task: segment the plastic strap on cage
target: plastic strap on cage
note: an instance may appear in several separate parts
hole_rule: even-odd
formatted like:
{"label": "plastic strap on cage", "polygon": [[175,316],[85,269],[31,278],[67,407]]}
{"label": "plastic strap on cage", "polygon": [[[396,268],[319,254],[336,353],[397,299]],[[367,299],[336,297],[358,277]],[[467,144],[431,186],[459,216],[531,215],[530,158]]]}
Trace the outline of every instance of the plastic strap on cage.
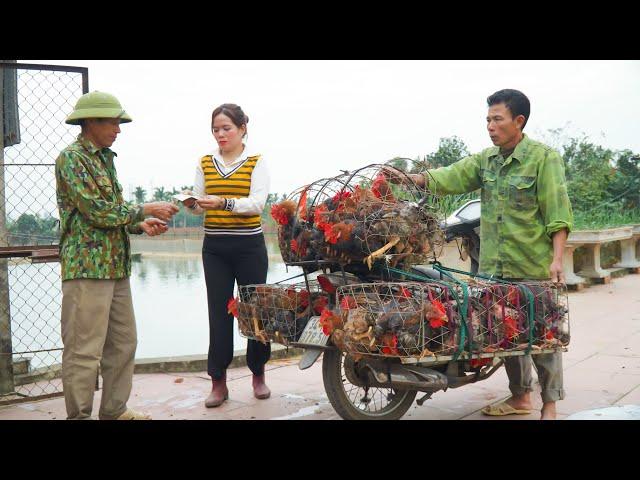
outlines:
{"label": "plastic strap on cage", "polygon": [[526,354],[529,354],[532,349],[534,329],[535,327],[535,305],[534,307],[535,298],[533,293],[528,285],[517,283],[515,283],[518,288],[521,289],[528,301],[529,305],[528,313],[529,323],[528,327],[529,331],[528,340],[528,345],[525,351]]}
{"label": "plastic strap on cage", "polygon": [[532,349],[534,328],[535,324],[535,308],[534,306],[535,298],[532,291],[527,285],[516,282],[511,282],[501,279],[487,276],[450,268],[442,266],[439,262],[434,262],[433,265],[434,269],[447,276],[455,281],[459,281],[447,272],[459,273],[474,278],[480,278],[502,284],[515,285],[522,291],[523,295],[527,298],[529,305],[528,313],[529,323],[528,327],[529,331],[528,345],[525,351],[528,355]]}
{"label": "plastic strap on cage", "polygon": [[[465,341],[467,336],[467,330],[468,328],[466,322],[467,316],[468,294],[468,290],[465,284],[454,279],[462,287],[463,293],[463,301],[461,306],[459,297],[455,291],[450,290],[455,299],[460,312],[462,320],[461,325],[462,326],[459,344],[453,356],[453,360],[457,360],[460,355],[464,350]],[[417,280],[424,281],[441,285],[449,290],[449,285],[445,282],[440,281],[421,275],[387,266],[387,270],[391,273],[394,273],[408,277],[411,277]]]}

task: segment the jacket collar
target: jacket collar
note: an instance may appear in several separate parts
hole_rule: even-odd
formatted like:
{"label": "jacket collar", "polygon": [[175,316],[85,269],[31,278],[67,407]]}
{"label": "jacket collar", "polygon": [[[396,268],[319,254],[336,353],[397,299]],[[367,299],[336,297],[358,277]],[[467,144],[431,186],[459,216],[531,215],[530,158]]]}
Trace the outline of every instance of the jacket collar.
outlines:
{"label": "jacket collar", "polygon": [[78,143],[88,151],[92,155],[96,154],[99,152],[105,155],[117,156],[117,154],[109,148],[107,147],[100,149],[91,141],[83,136],[82,134],[78,134],[77,139]]}
{"label": "jacket collar", "polygon": [[[527,135],[523,133],[523,137],[519,143],[516,146],[511,156],[512,159],[515,159],[521,162],[523,161],[530,142],[530,140]],[[499,155],[500,151],[499,147],[495,146],[490,148],[489,158],[495,157]]]}

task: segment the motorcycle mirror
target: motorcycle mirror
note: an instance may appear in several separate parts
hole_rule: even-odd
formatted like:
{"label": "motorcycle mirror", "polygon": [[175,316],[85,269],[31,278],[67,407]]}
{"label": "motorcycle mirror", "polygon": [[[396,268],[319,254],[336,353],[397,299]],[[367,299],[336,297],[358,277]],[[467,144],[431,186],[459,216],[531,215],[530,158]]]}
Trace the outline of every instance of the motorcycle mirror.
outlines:
{"label": "motorcycle mirror", "polygon": [[461,207],[454,215],[462,221],[466,223],[475,221],[481,217],[481,205],[480,200],[472,200]]}

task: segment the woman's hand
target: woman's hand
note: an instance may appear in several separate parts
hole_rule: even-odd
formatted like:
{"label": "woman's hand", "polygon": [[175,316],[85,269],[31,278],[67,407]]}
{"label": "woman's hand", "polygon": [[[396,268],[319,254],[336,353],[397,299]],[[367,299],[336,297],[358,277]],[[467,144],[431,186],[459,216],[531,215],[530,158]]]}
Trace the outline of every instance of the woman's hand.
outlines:
{"label": "woman's hand", "polygon": [[201,208],[207,210],[223,210],[225,203],[225,199],[222,197],[213,195],[209,195],[204,198],[196,201],[197,205]]}
{"label": "woman's hand", "polygon": [[[196,199],[194,198],[191,198],[187,199],[182,202],[184,206],[188,208],[193,209],[195,204],[196,204]],[[191,195],[195,197],[195,195],[193,191],[189,190],[184,190],[180,192],[185,195]]]}
{"label": "woman's hand", "polygon": [[155,236],[166,232],[168,229],[167,223],[163,221],[156,218],[150,217],[139,223],[140,226],[145,233],[150,236]]}

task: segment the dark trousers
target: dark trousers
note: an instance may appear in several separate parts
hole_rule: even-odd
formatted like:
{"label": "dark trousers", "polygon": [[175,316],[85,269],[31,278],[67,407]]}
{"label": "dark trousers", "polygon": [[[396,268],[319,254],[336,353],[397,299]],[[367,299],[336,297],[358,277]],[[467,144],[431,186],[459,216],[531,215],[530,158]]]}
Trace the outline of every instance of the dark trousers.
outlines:
{"label": "dark trousers", "polygon": [[[263,234],[243,236],[205,236],[203,247],[203,262],[207,291],[210,334],[208,357],[208,374],[215,379],[221,378],[233,359],[233,316],[227,312],[228,300],[233,297],[234,285],[237,280],[239,286],[266,282],[268,266],[267,251]],[[247,339],[247,365],[254,374],[261,375],[264,371],[264,365],[270,359],[271,345]]]}

